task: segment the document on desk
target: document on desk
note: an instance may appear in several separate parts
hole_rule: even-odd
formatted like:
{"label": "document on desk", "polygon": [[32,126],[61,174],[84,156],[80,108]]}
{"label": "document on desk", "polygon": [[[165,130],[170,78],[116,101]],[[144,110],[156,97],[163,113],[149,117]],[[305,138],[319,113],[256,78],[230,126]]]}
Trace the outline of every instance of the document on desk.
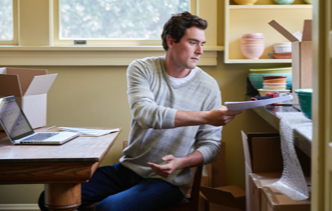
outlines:
{"label": "document on desk", "polygon": [[65,131],[77,132],[81,135],[79,136],[85,136],[96,137],[104,135],[115,132],[119,132],[120,130],[119,128],[113,129],[104,130],[102,129],[92,129],[82,128],[64,127],[57,127]]}
{"label": "document on desk", "polygon": [[284,96],[262,100],[252,101],[246,101],[230,102],[226,102],[224,103],[228,110],[244,110],[253,108],[267,105],[280,102],[291,100],[293,99],[292,94]]}

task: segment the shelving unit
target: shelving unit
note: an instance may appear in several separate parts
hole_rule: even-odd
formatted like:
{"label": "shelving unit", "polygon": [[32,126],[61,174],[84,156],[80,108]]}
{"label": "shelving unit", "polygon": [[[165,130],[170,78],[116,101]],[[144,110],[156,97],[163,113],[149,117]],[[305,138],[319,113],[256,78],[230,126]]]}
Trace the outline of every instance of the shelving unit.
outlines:
{"label": "shelving unit", "polygon": [[[271,20],[275,20],[291,32],[302,31],[303,29],[303,21],[306,19],[312,19],[312,5],[303,3],[303,0],[295,0],[294,4],[288,5],[281,5],[275,4],[273,0],[259,0],[253,5],[238,5],[232,0],[225,0],[225,56],[224,63],[291,63],[291,59],[274,59],[266,54],[274,51],[273,47],[273,43],[290,42],[268,24]],[[242,35],[248,33],[263,33],[265,37],[265,51],[259,60],[246,59],[243,55],[240,48],[240,39]]]}

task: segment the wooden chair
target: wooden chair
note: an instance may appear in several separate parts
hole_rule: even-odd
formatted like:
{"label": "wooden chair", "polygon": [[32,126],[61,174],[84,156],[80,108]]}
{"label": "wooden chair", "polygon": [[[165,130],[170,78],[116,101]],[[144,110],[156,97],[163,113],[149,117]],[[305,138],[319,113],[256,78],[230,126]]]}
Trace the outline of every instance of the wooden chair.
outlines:
{"label": "wooden chair", "polygon": [[183,199],[180,203],[176,205],[165,209],[159,210],[160,211],[198,211],[199,197],[200,188],[201,182],[202,172],[203,166],[197,166],[196,169],[192,186],[190,197],[188,199],[187,197]]}

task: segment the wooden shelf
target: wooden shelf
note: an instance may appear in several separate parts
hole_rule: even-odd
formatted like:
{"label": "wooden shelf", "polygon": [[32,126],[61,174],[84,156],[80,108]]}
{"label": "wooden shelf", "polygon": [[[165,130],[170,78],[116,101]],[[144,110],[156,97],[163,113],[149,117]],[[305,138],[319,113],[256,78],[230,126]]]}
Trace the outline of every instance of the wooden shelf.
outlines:
{"label": "wooden shelf", "polygon": [[293,61],[290,59],[260,59],[256,60],[250,59],[227,59],[227,60],[225,59],[224,63],[290,63]]}
{"label": "wooden shelf", "polygon": [[[292,33],[299,31],[302,32],[303,28],[304,19],[312,19],[312,5],[308,4],[304,4],[299,0],[295,0],[295,4],[289,5],[282,5],[274,4],[274,1],[270,0],[258,0],[258,4],[252,5],[237,5],[230,0],[225,0],[225,26],[224,57],[224,63],[291,63],[291,59],[273,59],[267,54],[274,51],[273,45],[276,43],[289,42],[288,40],[268,24],[271,20],[275,20]],[[265,49],[259,60],[251,60],[245,58],[241,51],[241,44],[240,42],[242,35],[249,33],[263,33],[265,40]]]}
{"label": "wooden shelf", "polygon": [[312,5],[304,4],[298,4],[294,5],[229,5],[229,9],[312,9]]}

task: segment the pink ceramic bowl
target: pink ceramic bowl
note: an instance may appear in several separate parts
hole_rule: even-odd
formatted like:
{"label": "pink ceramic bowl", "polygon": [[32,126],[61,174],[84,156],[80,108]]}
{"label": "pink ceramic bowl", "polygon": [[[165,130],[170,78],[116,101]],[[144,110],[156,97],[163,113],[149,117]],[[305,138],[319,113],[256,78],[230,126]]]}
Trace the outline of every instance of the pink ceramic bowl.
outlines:
{"label": "pink ceramic bowl", "polygon": [[263,33],[248,33],[250,34],[246,34],[242,35],[242,38],[247,39],[264,39],[264,37]]}
{"label": "pink ceramic bowl", "polygon": [[242,46],[244,44],[264,44],[265,39],[247,39],[241,38],[241,42]]}
{"label": "pink ceramic bowl", "polygon": [[259,59],[259,57],[261,57],[264,51],[265,47],[265,45],[263,44],[248,44],[244,45],[241,45],[241,50],[244,56],[248,59]]}

